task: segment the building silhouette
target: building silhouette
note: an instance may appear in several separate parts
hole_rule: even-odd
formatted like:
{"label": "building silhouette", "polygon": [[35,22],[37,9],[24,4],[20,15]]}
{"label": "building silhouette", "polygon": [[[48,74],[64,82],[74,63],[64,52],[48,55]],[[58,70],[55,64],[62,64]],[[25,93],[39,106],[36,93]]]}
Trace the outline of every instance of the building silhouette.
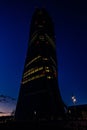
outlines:
{"label": "building silhouette", "polygon": [[37,8],[34,13],[32,17],[30,29],[30,33],[29,40],[28,48],[25,63],[24,68],[21,85],[20,84],[20,89],[19,93],[18,100],[16,108],[15,117],[16,120],[26,120],[24,121],[30,120],[57,119],[57,118],[62,116],[65,112],[64,110],[64,106],[60,93],[58,83],[58,70],[57,66],[58,66],[57,62],[56,51],[56,45],[55,40],[54,27],[53,22],[51,18],[45,9],[39,9]]}

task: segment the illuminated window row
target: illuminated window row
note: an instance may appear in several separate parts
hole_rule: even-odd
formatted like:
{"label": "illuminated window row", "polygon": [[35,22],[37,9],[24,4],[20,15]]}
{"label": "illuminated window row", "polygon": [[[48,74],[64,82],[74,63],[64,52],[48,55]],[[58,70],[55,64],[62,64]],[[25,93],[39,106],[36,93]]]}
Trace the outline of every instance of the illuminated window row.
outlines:
{"label": "illuminated window row", "polygon": [[47,38],[53,47],[55,48],[55,45],[52,39],[46,34],[45,34]]}
{"label": "illuminated window row", "polygon": [[43,70],[43,67],[39,67],[41,68],[38,68],[34,69],[36,68],[31,69],[24,73],[23,79],[24,78],[32,74],[41,70]]}
{"label": "illuminated window row", "polygon": [[25,75],[34,70],[34,68],[32,68],[30,69],[23,74]]}
{"label": "illuminated window row", "polygon": [[41,75],[37,75],[32,77],[28,79],[23,81],[22,84],[24,84],[30,81],[40,78],[45,76],[45,74],[39,74]]}
{"label": "illuminated window row", "polygon": [[38,56],[36,57],[29,62],[26,66],[26,67],[32,63],[36,60],[40,58],[42,56]]}
{"label": "illuminated window row", "polygon": [[[32,68],[28,70],[28,71],[24,73],[24,76],[28,74],[29,73],[34,73],[43,69],[43,67],[39,67],[41,68]],[[45,67],[45,70],[51,69],[49,67]],[[46,58],[46,60],[47,60],[47,59]]]}
{"label": "illuminated window row", "polygon": [[49,59],[47,58],[43,58],[43,60],[47,61]]}
{"label": "illuminated window row", "polygon": [[[44,69],[45,68],[42,67],[38,68],[33,68],[24,73],[23,79],[24,78],[25,78],[30,75],[35,73]],[[44,73],[45,72],[48,73],[53,71],[49,68],[51,67],[46,66],[45,69]]]}
{"label": "illuminated window row", "polygon": [[44,71],[49,72],[51,71],[48,69]]}

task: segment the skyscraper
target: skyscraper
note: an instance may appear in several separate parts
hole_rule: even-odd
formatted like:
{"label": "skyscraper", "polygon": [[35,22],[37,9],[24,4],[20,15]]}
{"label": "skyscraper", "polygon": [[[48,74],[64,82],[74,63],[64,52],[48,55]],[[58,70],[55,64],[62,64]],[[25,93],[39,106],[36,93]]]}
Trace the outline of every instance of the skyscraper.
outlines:
{"label": "skyscraper", "polygon": [[18,120],[25,120],[44,119],[53,119],[64,114],[64,105],[62,100],[61,97],[58,84],[58,76],[56,50],[55,37],[54,32],[54,28],[53,23],[51,18],[45,9],[39,9],[37,8],[34,13],[32,17],[30,29],[30,33],[29,40],[28,48],[25,63],[24,68],[21,85],[20,88],[18,100],[15,114],[15,118]]}

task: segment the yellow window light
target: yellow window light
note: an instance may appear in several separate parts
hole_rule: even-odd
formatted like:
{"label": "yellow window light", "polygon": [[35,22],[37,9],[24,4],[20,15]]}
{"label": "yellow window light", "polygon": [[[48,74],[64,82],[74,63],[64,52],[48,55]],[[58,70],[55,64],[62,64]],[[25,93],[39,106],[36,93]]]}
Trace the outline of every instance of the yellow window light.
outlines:
{"label": "yellow window light", "polygon": [[51,79],[52,77],[51,76],[47,76],[47,79]]}

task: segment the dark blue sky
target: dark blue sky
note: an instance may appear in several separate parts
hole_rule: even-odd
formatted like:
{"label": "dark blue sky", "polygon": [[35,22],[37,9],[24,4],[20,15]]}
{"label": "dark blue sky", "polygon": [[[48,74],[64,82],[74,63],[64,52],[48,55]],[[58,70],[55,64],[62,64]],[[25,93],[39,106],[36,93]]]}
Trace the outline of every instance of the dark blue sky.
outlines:
{"label": "dark blue sky", "polygon": [[2,0],[4,1],[0,1],[0,95],[7,95],[17,99],[18,97],[19,92],[20,84],[22,77],[23,70],[28,44],[29,33],[30,29],[30,25],[31,19],[36,7],[45,7],[49,14],[52,18],[54,23],[55,31],[57,52],[58,64],[58,69],[59,77],[58,75],[59,87],[62,98],[66,104],[67,105],[71,105],[73,104],[71,98],[72,94],[74,94],[75,95],[77,100],[76,104],[83,104],[87,103],[87,12],[86,3],[82,2],[83,3],[78,3],[74,2],[74,1],[70,3],[67,1],[59,1],[61,2],[54,0],[53,1],[47,0],[38,0],[33,0],[29,3],[28,0],[21,1],[17,0]]}

